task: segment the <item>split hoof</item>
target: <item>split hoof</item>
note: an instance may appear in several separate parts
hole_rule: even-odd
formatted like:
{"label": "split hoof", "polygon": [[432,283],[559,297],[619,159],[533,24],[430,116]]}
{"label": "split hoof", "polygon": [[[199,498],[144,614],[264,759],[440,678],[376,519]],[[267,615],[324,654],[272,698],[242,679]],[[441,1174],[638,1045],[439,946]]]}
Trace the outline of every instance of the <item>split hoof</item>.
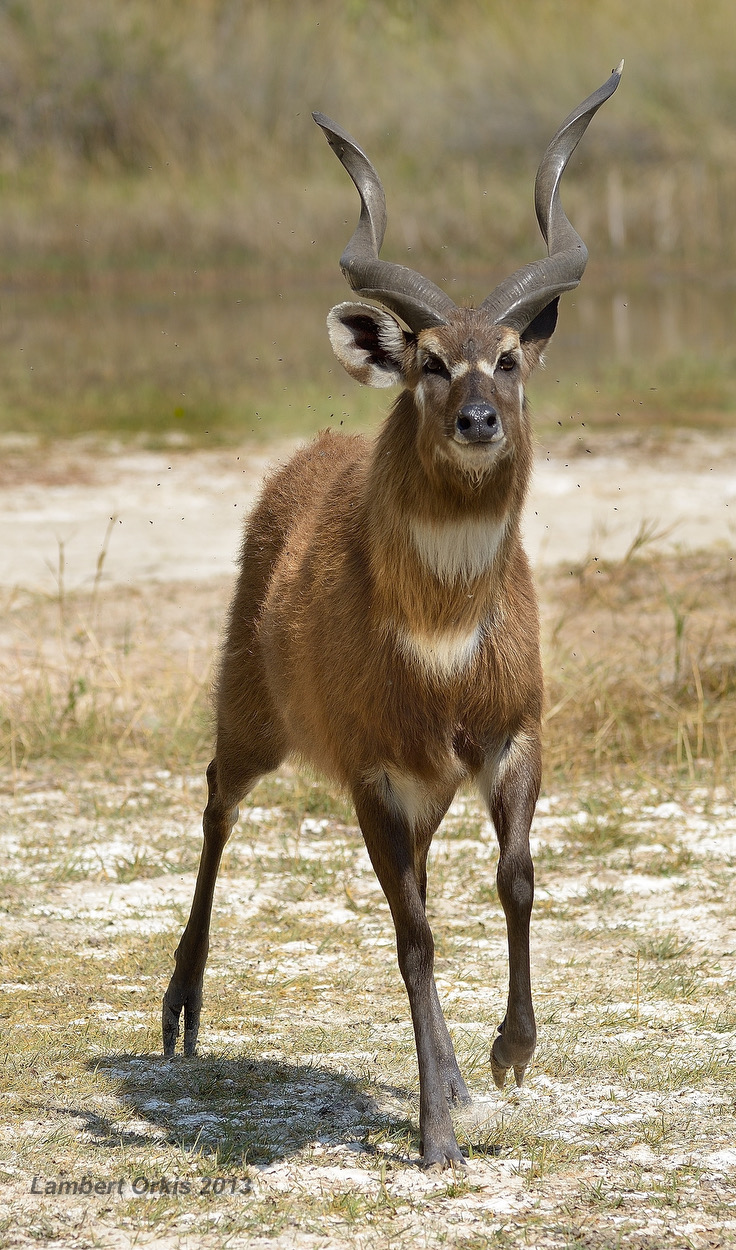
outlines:
{"label": "split hoof", "polygon": [[183,1008],[184,1014],[184,1029],[183,1052],[186,1057],[195,1056],[199,1028],[201,1007],[191,1007],[186,1002],[171,1001],[170,989],[166,991],[162,1006],[162,1036],[164,1057],[174,1057],[180,1030],[180,1017]]}
{"label": "split hoof", "polygon": [[[523,1054],[527,1047],[509,1047],[504,1036],[504,1022],[499,1026],[498,1034],[493,1043],[490,1058],[491,1070],[495,1086],[500,1090],[504,1088],[507,1074],[512,1067],[517,1087],[521,1087],[524,1081],[526,1071],[534,1049],[533,1044],[528,1049],[528,1058],[523,1062],[513,1062],[513,1050],[516,1049],[517,1055],[520,1049]],[[499,1052],[503,1052],[505,1062],[501,1060]]]}
{"label": "split hoof", "polygon": [[449,1169],[467,1169],[467,1161],[458,1147],[439,1147],[429,1154],[425,1154],[422,1161],[422,1167],[425,1172],[432,1174],[438,1174]]}

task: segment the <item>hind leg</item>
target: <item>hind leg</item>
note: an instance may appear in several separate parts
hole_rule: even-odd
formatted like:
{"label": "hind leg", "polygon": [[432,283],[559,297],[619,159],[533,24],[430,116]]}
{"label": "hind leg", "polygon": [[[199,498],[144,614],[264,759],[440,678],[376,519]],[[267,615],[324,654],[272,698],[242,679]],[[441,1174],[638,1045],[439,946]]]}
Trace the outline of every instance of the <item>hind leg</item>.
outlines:
{"label": "hind leg", "polygon": [[208,800],[203,817],[204,842],[190,915],[175,955],[175,970],[163,999],[162,1026],[164,1056],[174,1055],[182,1008],[184,1012],[184,1055],[195,1054],[202,1004],[203,977],[209,948],[209,931],[215,884],[223,851],[239,814],[238,805],[263,774],[277,767],[286,753],[271,725],[261,725],[257,730],[252,724],[249,739],[258,743],[257,750],[243,744],[241,735],[218,734],[217,753],[207,770]]}

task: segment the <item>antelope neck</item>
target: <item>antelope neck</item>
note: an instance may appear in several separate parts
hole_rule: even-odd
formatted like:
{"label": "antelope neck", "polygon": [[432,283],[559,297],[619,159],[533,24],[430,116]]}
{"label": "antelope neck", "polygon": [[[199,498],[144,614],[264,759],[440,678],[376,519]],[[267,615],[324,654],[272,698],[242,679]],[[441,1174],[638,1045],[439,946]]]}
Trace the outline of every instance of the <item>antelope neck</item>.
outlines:
{"label": "antelope neck", "polygon": [[[410,650],[427,646],[438,654],[470,657],[497,605],[502,572],[507,561],[509,543],[514,527],[510,513],[500,521],[491,514],[463,516],[456,512],[427,521],[408,508],[382,506],[373,499],[369,524],[371,561],[376,598],[375,605],[384,626],[399,632]],[[459,661],[447,659],[450,668]]]}

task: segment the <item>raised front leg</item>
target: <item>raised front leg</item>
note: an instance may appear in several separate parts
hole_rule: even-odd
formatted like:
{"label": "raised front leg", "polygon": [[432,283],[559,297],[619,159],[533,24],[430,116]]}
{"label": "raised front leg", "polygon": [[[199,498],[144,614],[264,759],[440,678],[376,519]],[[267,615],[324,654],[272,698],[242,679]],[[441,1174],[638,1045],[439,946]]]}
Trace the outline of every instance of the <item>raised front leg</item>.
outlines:
{"label": "raised front leg", "polygon": [[531,991],[529,933],[534,891],[534,873],[529,844],[529,834],[541,781],[541,751],[537,734],[524,733],[509,742],[493,778],[485,778],[481,783],[497,835],[500,851],[497,873],[497,889],[506,917],[509,957],[509,989],[506,1015],[492,1046],[491,1067],[495,1085],[503,1089],[507,1071],[513,1067],[517,1085],[521,1085],[536,1044],[536,1030]]}
{"label": "raised front leg", "polygon": [[426,856],[432,835],[446,807],[440,804],[434,813],[436,819],[426,816],[420,832],[404,810],[398,796],[389,787],[382,793],[375,787],[361,784],[352,790],[357,813],[371,860],[390,907],[395,926],[399,967],[408,993],[417,1050],[420,1084],[420,1133],[425,1168],[465,1164],[454,1134],[448,1101],[469,1101],[440,1006],[433,975],[434,942],[425,912]]}

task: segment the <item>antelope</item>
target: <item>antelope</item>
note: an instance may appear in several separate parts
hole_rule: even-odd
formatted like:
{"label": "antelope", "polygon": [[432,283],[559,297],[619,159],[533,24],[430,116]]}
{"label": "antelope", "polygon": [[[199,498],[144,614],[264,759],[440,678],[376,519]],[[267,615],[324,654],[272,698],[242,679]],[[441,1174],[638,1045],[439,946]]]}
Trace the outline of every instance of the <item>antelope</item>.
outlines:
{"label": "antelope", "polygon": [[561,175],[593,116],[618,86],[623,64],[566,118],[543,154],[535,184],[536,214],[549,254],[506,278],[477,308],[460,307],[422,274],[378,258],[387,222],[383,186],[369,158],[343,129],[320,112],[313,115],[360,194],[360,219],[339,263],[351,289],[374,303],[344,302],[331,309],[326,323],[333,350],[349,374],[370,387],[403,387],[374,442],[325,431],[268,479],[247,524],[218,677],[216,755],[207,769],[208,799],[203,819],[204,842],[191,913],[179,945],[162,1012],[164,1054],[173,1055],[184,1011],[184,1055],[196,1052],[215,881],[224,846],[238,817],[238,806],[260,777],[294,755],[350,791],[369,856],[390,907],[415,1036],[420,1086],[420,1149],[427,1169],[463,1165],[449,1106],[470,1101],[441,1009],[433,974],[434,943],[425,908],[429,845],[461,782],[474,782],[488,808],[500,846],[496,882],[508,929],[509,981],[506,1013],[492,1044],[489,1066],[498,1089],[511,1068],[520,1086],[537,1042],[530,973],[529,935],[534,883],[529,834],[541,779],[540,725],[543,701],[537,602],[520,535],[520,519],[532,468],[533,443],[524,385],[555,329],[559,296],[578,286],[588,253],[558,199]]}

